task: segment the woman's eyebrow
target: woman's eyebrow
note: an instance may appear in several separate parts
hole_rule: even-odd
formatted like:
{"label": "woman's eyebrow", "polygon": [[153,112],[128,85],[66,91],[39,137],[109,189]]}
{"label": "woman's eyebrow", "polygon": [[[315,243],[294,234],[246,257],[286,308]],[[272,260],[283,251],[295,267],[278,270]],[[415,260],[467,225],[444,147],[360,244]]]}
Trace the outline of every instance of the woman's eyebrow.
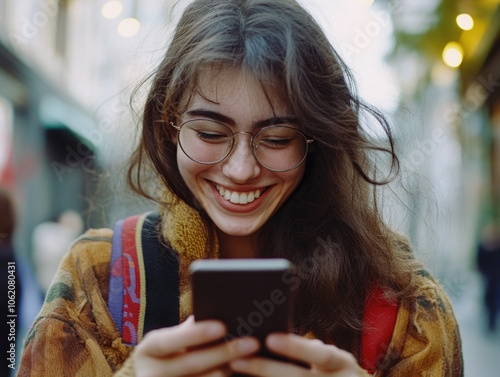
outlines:
{"label": "woman's eyebrow", "polygon": [[[231,126],[236,126],[236,121],[230,117],[215,111],[203,109],[193,109],[186,112],[190,117],[201,117],[211,119],[225,124]],[[253,128],[261,128],[273,125],[286,124],[297,124],[297,118],[292,116],[288,117],[286,116],[284,117],[273,117],[263,120],[258,121],[253,124]]]}
{"label": "woman's eyebrow", "polygon": [[297,118],[295,117],[273,117],[268,119],[259,121],[254,124],[254,128],[261,128],[274,125],[287,124],[297,124]]}
{"label": "woman's eyebrow", "polygon": [[186,112],[189,116],[196,117],[201,117],[211,119],[217,121],[218,121],[227,125],[234,126],[236,125],[236,122],[231,118],[218,112],[213,111],[204,109],[193,109]]}

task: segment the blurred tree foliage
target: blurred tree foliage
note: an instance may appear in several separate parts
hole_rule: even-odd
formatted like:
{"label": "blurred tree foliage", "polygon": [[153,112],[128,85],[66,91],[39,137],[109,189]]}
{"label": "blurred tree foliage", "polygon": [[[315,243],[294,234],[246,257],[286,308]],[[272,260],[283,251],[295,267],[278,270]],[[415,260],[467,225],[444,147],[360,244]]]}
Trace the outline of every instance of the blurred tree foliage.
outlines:
{"label": "blurred tree foliage", "polygon": [[456,0],[438,0],[438,4],[433,13],[429,14],[431,18],[428,28],[422,32],[418,33],[407,32],[404,22],[400,18],[402,12],[406,12],[404,9],[405,1],[401,0],[378,0],[382,3],[386,3],[390,10],[395,10],[390,12],[393,20],[396,43],[392,52],[391,56],[397,55],[400,50],[408,51],[409,50],[417,51],[431,61],[440,59],[443,48],[449,41],[458,40],[462,31],[457,25],[455,20],[460,11],[460,2]]}

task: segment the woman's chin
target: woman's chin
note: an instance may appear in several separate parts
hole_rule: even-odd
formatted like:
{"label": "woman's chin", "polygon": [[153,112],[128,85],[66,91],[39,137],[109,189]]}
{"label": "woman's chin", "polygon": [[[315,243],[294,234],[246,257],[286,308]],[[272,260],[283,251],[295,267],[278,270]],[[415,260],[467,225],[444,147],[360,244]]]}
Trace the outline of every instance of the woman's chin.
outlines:
{"label": "woman's chin", "polygon": [[232,227],[218,226],[217,225],[218,231],[228,236],[235,237],[247,237],[252,235],[256,233],[258,231],[257,227],[256,229],[247,227],[243,227],[243,228],[231,226]]}

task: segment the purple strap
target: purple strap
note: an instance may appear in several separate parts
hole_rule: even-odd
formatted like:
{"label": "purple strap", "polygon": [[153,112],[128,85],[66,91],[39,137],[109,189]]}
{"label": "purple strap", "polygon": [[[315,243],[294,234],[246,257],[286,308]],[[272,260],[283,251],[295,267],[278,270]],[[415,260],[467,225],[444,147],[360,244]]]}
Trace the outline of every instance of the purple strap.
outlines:
{"label": "purple strap", "polygon": [[123,269],[122,258],[122,235],[124,220],[120,220],[115,225],[112,240],[112,250],[110,266],[110,277],[108,297],[108,307],[117,328],[121,331],[122,327],[123,292],[124,285],[122,267]]}

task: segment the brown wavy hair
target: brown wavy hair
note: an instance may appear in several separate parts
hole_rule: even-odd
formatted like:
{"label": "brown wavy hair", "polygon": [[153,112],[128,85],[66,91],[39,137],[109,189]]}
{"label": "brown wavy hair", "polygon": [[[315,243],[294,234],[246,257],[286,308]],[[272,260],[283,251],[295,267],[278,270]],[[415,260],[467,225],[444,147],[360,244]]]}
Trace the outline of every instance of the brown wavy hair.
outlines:
{"label": "brown wavy hair", "polygon": [[[208,69],[241,69],[253,75],[269,93],[279,93],[289,106],[303,131],[315,138],[315,145],[306,162],[306,171],[302,182],[291,196],[261,230],[260,257],[284,257],[294,262],[299,279],[294,312],[294,330],[301,334],[311,331],[318,338],[335,343],[352,351],[361,327],[363,303],[368,289],[375,284],[390,288],[397,295],[408,294],[413,272],[419,267],[412,257],[406,240],[390,231],[378,214],[375,187],[388,183],[400,170],[389,123],[380,112],[362,102],[356,95],[353,78],[315,20],[295,0],[232,0],[220,1],[196,0],[185,9],[164,59],[153,76],[150,90],[144,109],[140,144],[134,154],[128,173],[129,184],[139,193],[148,196],[147,189],[141,184],[146,166],[150,165],[163,183],[188,204],[197,209],[195,199],[180,176],[176,160],[175,130],[167,124],[176,120],[183,110],[180,100],[196,91],[200,75]],[[385,143],[370,138],[362,128],[360,119],[362,114],[378,122],[386,136]],[[377,155],[386,156],[387,176],[381,178],[372,159]],[[199,210],[208,227],[213,230],[214,224]]]}

